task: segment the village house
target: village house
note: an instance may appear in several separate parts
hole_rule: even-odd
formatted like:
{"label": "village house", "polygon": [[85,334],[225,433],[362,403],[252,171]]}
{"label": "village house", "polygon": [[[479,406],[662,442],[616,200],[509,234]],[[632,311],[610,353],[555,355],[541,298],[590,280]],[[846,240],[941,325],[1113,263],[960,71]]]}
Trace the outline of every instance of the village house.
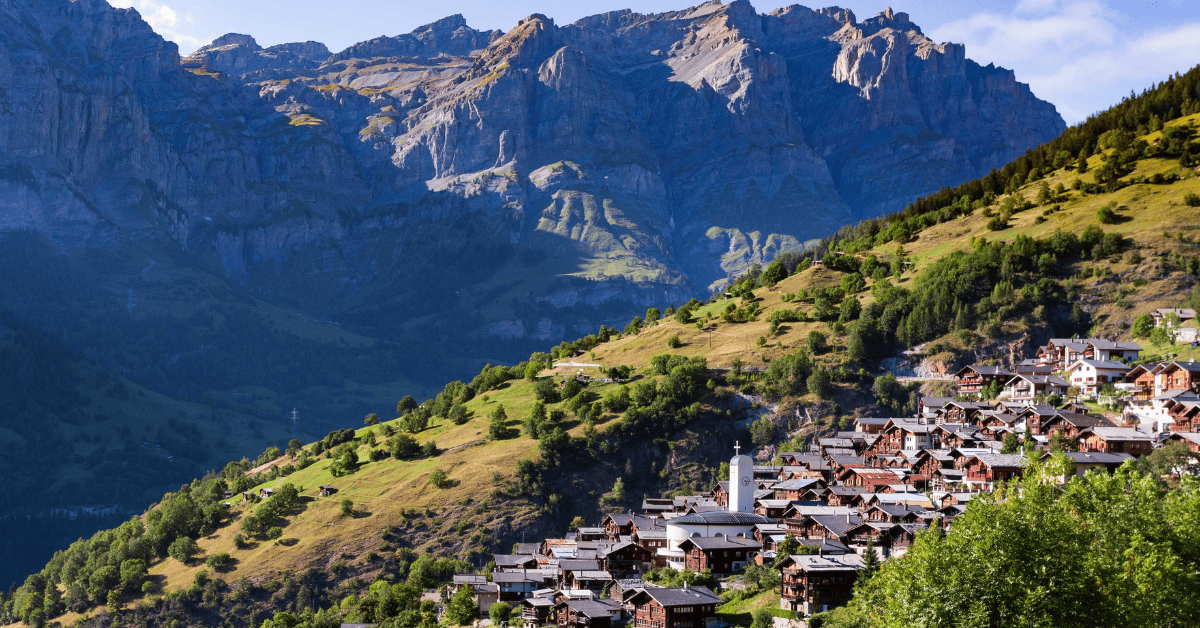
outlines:
{"label": "village house", "polygon": [[1175,432],[1166,437],[1166,441],[1182,442],[1187,446],[1188,450],[1195,454],[1200,453],[1200,433],[1192,432]]}
{"label": "village house", "polygon": [[627,599],[634,607],[634,624],[636,628],[704,628],[715,616],[716,608],[724,601],[705,586],[686,586],[679,588],[650,588],[638,589]]}
{"label": "village house", "polygon": [[1160,372],[1160,375],[1163,379],[1163,392],[1178,390],[1188,390],[1194,392],[1200,392],[1200,363],[1175,361],[1166,364]]}
{"label": "village house", "polygon": [[918,402],[918,413],[922,414],[929,413],[933,413],[945,406],[945,404],[955,400],[953,397],[922,396]]}
{"label": "village house", "polygon": [[1082,414],[1070,412],[1058,411],[1051,417],[1041,422],[1041,433],[1049,436],[1056,432],[1067,438],[1076,439],[1081,430],[1094,427],[1116,427],[1106,418],[1098,415]]}
{"label": "village house", "polygon": [[1053,395],[1064,395],[1070,385],[1067,381],[1059,377],[1051,375],[1017,375],[1008,381],[1000,396],[1014,402],[1032,403],[1039,398],[1043,398]]}
{"label": "village house", "polygon": [[730,537],[691,537],[681,542],[678,548],[686,554],[685,568],[692,571],[710,570],[715,574],[729,574],[741,571],[750,559],[753,553],[762,549],[762,545],[752,538]]}
{"label": "village house", "polygon": [[598,551],[598,556],[601,562],[601,568],[613,574],[617,577],[643,573],[653,560],[653,555],[648,549],[630,541],[621,541]]}
{"label": "village house", "polygon": [[1166,401],[1164,407],[1173,432],[1195,432],[1200,431],[1200,398],[1189,396],[1181,399],[1177,397]]}
{"label": "village house", "polygon": [[552,618],[556,624],[557,618],[554,611],[555,601],[549,596],[543,597],[539,594],[526,598],[521,601],[520,615],[526,625],[536,627],[552,623]]}
{"label": "village house", "polygon": [[611,600],[565,599],[555,604],[556,625],[560,628],[609,628],[615,623],[614,618],[619,617],[621,610],[620,604]]}
{"label": "village house", "polygon": [[978,396],[982,390],[998,380],[1002,384],[1010,379],[1014,374],[1001,367],[982,365],[969,365],[959,370],[955,375],[957,379],[956,388],[956,394],[960,396]]}
{"label": "village house", "polygon": [[1036,359],[1038,363],[1048,365],[1057,371],[1085,356],[1088,347],[1087,340],[1057,338],[1049,341],[1045,346],[1038,349]]}
{"label": "village house", "polygon": [[971,457],[967,462],[964,469],[966,482],[975,485],[983,485],[990,489],[995,482],[1021,477],[1024,454],[979,454]]}
{"label": "village house", "polygon": [[1134,362],[1138,360],[1142,349],[1140,345],[1134,342],[1123,342],[1100,339],[1088,339],[1086,343],[1085,358],[1095,361],[1112,361],[1118,359],[1128,362]]}
{"label": "village house", "polygon": [[952,401],[944,405],[935,420],[937,425],[952,424],[971,425],[980,411],[992,409],[992,405],[986,402]]}
{"label": "village house", "polygon": [[862,567],[862,559],[856,553],[832,556],[810,555],[790,555],[778,565],[782,572],[781,607],[785,610],[808,614],[826,611],[846,603],[853,595],[853,586]]}
{"label": "village house", "polygon": [[[1129,453],[1114,453],[1095,451],[1068,451],[1062,453],[1068,457],[1074,465],[1075,475],[1082,477],[1089,471],[1096,470],[1111,473],[1121,466],[1124,462],[1133,458]],[[1050,458],[1055,453],[1047,451],[1042,454],[1041,458],[1045,460]],[[1066,482],[1066,477],[1061,480]]]}
{"label": "village house", "polygon": [[499,601],[508,602],[516,602],[530,596],[535,591],[556,584],[556,573],[540,570],[522,570],[520,571],[497,571],[492,574],[492,580],[499,588]]}
{"label": "village house", "polygon": [[1088,359],[1081,359],[1074,363],[1065,370],[1066,379],[1085,396],[1096,396],[1105,384],[1123,382],[1129,367],[1122,363],[1110,361],[1100,361]]}
{"label": "village house", "polygon": [[1135,457],[1139,457],[1150,453],[1153,446],[1153,437],[1134,428],[1114,427],[1092,427],[1080,431],[1078,435],[1081,445],[1081,450],[1088,451],[1114,453],[1125,453]]}
{"label": "village house", "polygon": [[883,431],[890,420],[889,418],[855,418],[853,421],[855,427],[855,431],[862,432],[869,434],[877,434]]}
{"label": "village house", "polygon": [[1167,326],[1167,322],[1171,319],[1172,315],[1182,323],[1196,318],[1196,310],[1189,308],[1159,308],[1150,313],[1150,315],[1156,326],[1162,327]]}

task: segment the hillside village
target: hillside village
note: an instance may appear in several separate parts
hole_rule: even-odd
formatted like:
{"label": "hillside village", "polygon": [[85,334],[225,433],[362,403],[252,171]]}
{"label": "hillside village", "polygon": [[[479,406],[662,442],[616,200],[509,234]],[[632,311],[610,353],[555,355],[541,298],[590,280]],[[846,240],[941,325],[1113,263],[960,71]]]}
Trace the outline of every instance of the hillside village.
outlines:
{"label": "hillside village", "polygon": [[[780,452],[770,464],[758,464],[739,452],[729,463],[729,477],[708,493],[642,501],[641,513],[609,514],[592,526],[581,526],[562,537],[515,544],[512,554],[495,554],[492,574],[454,576],[455,589],[473,591],[482,616],[497,602],[512,606],[526,625],[595,628],[626,624],[642,628],[682,628],[724,625],[717,612],[724,601],[710,585],[757,565],[780,571],[780,608],[801,618],[839,606],[852,598],[857,577],[866,564],[902,556],[918,535],[934,526],[949,531],[972,498],[1005,482],[1020,480],[1030,461],[1062,456],[1061,481],[1090,471],[1109,472],[1172,441],[1181,441],[1194,453],[1200,452],[1200,364],[1188,360],[1136,365],[1142,349],[1137,343],[1090,339],[1053,339],[1011,372],[996,366],[970,365],[956,373],[955,397],[922,397],[916,417],[854,418],[853,430],[814,440],[805,452]],[[1174,325],[1196,318],[1192,309],[1155,310],[1155,325]],[[1091,411],[1085,403],[1104,397],[1119,410],[1119,421]],[[685,573],[681,588],[656,584],[663,569]],[[689,578],[709,585],[689,585]],[[986,391],[999,390],[990,400]]]}

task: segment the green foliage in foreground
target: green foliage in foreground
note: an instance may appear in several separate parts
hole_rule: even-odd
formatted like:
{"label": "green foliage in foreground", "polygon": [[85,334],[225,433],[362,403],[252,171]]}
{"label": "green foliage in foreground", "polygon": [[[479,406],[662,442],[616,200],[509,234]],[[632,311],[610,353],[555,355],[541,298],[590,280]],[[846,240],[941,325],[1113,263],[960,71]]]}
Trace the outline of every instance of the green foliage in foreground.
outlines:
{"label": "green foliage in foreground", "polygon": [[[850,627],[1035,626],[1051,627],[1134,626],[1194,626],[1200,623],[1200,479],[1184,477],[1178,489],[1166,490],[1155,476],[1138,472],[1130,462],[1113,475],[1091,473],[1060,488],[1051,482],[1029,481],[974,500],[949,533],[930,532],[921,536],[903,558],[890,561],[861,588],[845,612],[830,615],[822,625]],[[1031,468],[1026,477],[1044,477],[1054,474]]]}

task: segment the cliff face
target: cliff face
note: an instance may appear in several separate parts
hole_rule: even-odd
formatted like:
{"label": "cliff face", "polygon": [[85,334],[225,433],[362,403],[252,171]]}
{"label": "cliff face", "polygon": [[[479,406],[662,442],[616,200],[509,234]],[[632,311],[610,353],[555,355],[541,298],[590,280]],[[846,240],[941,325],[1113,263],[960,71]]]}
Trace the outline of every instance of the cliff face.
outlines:
{"label": "cliff face", "polygon": [[[902,13],[887,12],[860,22],[849,10],[788,7],[761,16],[744,0],[655,15],[616,11],[562,26],[535,14],[506,33],[475,31],[456,15],[405,34],[362,42],[334,55],[315,41],[261,48],[251,36],[228,34],[183,60],[130,9],[114,9],[102,0],[0,0],[0,230],[30,229],[47,235],[61,252],[118,250],[132,239],[173,249],[172,264],[210,274],[269,302],[394,340],[430,333],[495,341],[571,338],[646,306],[682,300],[727,276],[858,219],[899,208],[918,196],[982,174],[1065,129],[1053,106],[1037,99],[1008,71],[971,62],[960,44],[934,44]],[[431,301],[442,307],[437,321],[423,318]]]}

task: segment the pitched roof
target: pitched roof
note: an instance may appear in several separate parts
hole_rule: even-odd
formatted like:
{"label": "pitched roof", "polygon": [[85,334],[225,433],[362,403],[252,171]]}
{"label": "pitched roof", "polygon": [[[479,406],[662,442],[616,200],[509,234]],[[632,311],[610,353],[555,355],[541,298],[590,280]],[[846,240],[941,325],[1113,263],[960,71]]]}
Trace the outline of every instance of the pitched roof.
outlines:
{"label": "pitched roof", "polygon": [[955,375],[961,377],[966,371],[973,371],[982,375],[989,375],[998,376],[1009,375],[1013,374],[1001,367],[984,365],[969,365],[959,370]]}
{"label": "pitched roof", "polygon": [[1021,468],[1025,457],[1024,454],[996,454],[991,453],[987,454],[978,454],[973,457],[991,468]]}
{"label": "pitched roof", "polygon": [[842,572],[857,571],[863,567],[862,558],[856,554],[832,555],[831,556],[815,555],[790,555],[778,566],[785,567],[793,565],[798,569],[805,572]]}
{"label": "pitched roof", "polygon": [[702,550],[737,549],[757,549],[761,548],[761,544],[757,541],[753,539],[733,537],[725,538],[727,537],[689,537],[679,544],[681,548],[686,544],[690,544]]}
{"label": "pitched roof", "polygon": [[[1123,453],[1097,452],[1081,452],[1069,451],[1063,453],[1070,459],[1078,464],[1096,463],[1103,464],[1119,464],[1134,457],[1129,454]],[[1042,457],[1045,458],[1052,456],[1054,452],[1045,452]]]}
{"label": "pitched roof", "polygon": [[1078,427],[1112,426],[1112,424],[1107,418],[1097,415],[1084,414],[1060,411],[1056,413],[1056,417],[1060,417],[1066,422]]}
{"label": "pitched roof", "polygon": [[649,597],[665,607],[671,607],[701,604],[720,604],[724,601],[705,586],[689,586],[684,588],[650,588],[642,589],[634,596],[634,600],[644,595]]}
{"label": "pitched roof", "polygon": [[1099,370],[1119,370],[1126,373],[1130,368],[1128,365],[1118,362],[1106,360],[1080,359],[1065,369],[1067,371],[1073,371],[1081,364],[1087,365]]}
{"label": "pitched roof", "polygon": [[1107,427],[1095,426],[1082,431],[1094,434],[1107,441],[1117,440],[1118,441],[1152,441],[1155,439],[1150,435],[1140,431],[1135,428],[1115,427]]}
{"label": "pitched roof", "polygon": [[773,523],[773,520],[761,515],[751,513],[729,512],[723,510],[719,511],[699,512],[672,519],[667,522],[667,526],[678,525],[752,525],[760,523]]}
{"label": "pitched roof", "polygon": [[811,515],[810,518],[815,522],[839,536],[844,535],[847,531],[863,522],[863,520],[858,515],[853,514],[849,515]]}
{"label": "pitched roof", "polygon": [[1102,339],[1090,339],[1086,342],[1097,349],[1102,350],[1135,351],[1141,351],[1142,347],[1135,342],[1114,341]]}

